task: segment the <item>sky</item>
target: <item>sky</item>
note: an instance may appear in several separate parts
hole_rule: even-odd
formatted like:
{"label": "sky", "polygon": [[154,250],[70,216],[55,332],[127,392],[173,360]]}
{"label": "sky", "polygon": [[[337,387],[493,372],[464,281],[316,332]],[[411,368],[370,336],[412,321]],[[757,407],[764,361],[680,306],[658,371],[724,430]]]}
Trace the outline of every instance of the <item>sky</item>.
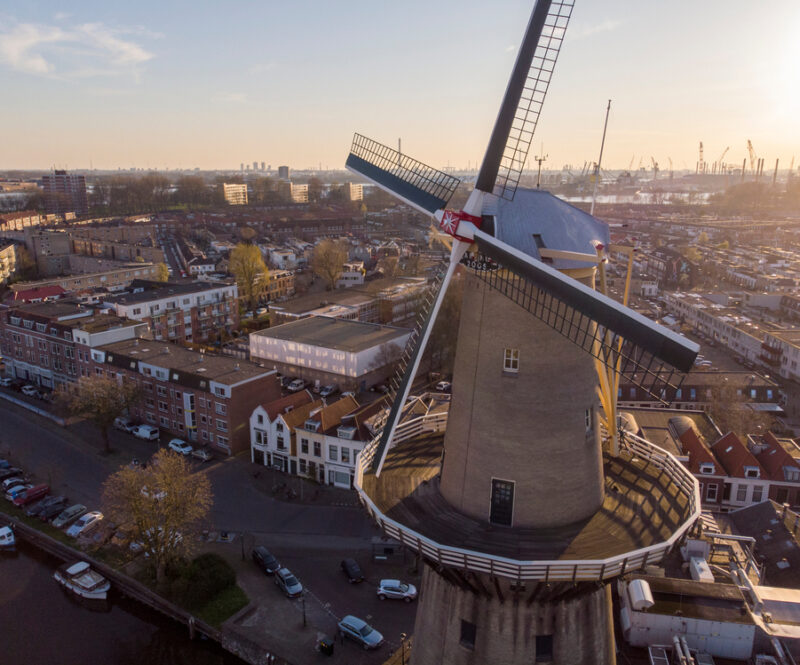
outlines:
{"label": "sky", "polygon": [[[0,3],[1,169],[172,168],[237,169],[241,162],[329,169],[342,169],[354,131],[394,146],[401,137],[404,152],[435,167],[476,168],[482,157],[533,4],[532,0],[303,0],[124,2],[86,0],[76,3],[30,0]],[[701,140],[707,162],[714,162],[730,146],[725,162],[741,165],[749,138],[770,171],[778,157],[784,169],[795,154],[800,162],[800,1],[783,0],[755,3],[750,0],[577,0],[529,156],[547,154],[546,168],[581,167],[598,156],[607,101],[612,100],[603,165],[608,168],[649,167],[652,156],[662,169],[695,169]]]}

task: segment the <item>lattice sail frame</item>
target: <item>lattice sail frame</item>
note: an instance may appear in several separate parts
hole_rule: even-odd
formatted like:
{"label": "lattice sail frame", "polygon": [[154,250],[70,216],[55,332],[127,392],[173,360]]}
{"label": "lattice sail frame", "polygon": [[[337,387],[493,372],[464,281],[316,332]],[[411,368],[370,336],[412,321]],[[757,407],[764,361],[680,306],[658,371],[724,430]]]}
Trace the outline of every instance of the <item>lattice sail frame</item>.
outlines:
{"label": "lattice sail frame", "polygon": [[392,194],[405,200],[422,211],[432,214],[445,207],[460,183],[459,179],[427,165],[377,141],[356,133],[353,139],[351,150],[346,162],[348,168],[368,178]]}
{"label": "lattice sail frame", "polygon": [[533,13],[520,49],[479,175],[476,187],[508,200],[513,200],[525,165],[530,147],[574,5],[574,0],[539,0]]}
{"label": "lattice sail frame", "polygon": [[482,234],[476,234],[476,241],[481,252],[491,257],[499,266],[498,270],[480,271],[476,273],[480,279],[578,346],[605,366],[648,393],[653,399],[669,404],[692,365],[697,352],[690,347],[692,343],[682,344],[659,331],[655,325],[641,325],[623,310],[608,306],[597,293],[585,288],[597,297],[590,299],[577,282],[570,284],[571,278],[562,275],[556,276],[557,271],[532,259],[521,261],[510,252],[504,250],[501,243]]}

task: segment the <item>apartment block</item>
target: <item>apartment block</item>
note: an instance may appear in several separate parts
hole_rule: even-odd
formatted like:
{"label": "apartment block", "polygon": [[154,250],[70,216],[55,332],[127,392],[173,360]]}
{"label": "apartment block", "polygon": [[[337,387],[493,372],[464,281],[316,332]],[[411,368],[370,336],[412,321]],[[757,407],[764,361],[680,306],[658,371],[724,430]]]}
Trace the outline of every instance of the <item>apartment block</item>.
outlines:
{"label": "apartment block", "polygon": [[279,399],[281,390],[275,372],[246,361],[196,352],[166,342],[135,339],[109,344],[92,350],[88,362],[84,362],[85,370],[93,374],[115,376],[122,381],[133,381],[142,389],[143,401],[131,410],[132,417],[154,425],[169,433],[198,445],[207,445],[225,454],[234,454],[250,448],[249,417],[259,404]]}
{"label": "apartment block", "polygon": [[197,281],[189,284],[165,283],[136,279],[125,293],[105,300],[104,306],[113,309],[118,316],[146,322],[154,339],[178,342],[203,342],[222,331],[230,333],[237,328],[239,323],[238,290],[236,284]]}
{"label": "apartment block", "polygon": [[223,186],[224,197],[226,202],[230,205],[247,205],[248,201],[247,184],[229,183],[224,183]]}
{"label": "apartment block", "polygon": [[56,170],[51,174],[44,175],[42,179],[42,185],[44,192],[46,210],[48,214],[60,214],[73,213],[78,216],[88,214],[88,202],[85,179],[84,175],[69,174],[64,170]]}

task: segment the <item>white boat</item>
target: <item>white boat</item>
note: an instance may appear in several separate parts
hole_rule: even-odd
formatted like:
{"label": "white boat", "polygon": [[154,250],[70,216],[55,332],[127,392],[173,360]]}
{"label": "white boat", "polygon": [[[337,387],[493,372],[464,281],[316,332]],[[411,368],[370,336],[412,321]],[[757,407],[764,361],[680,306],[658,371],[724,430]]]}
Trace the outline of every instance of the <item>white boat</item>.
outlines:
{"label": "white boat", "polygon": [[0,527],[0,550],[12,551],[15,550],[15,536],[13,531],[9,526]]}
{"label": "white boat", "polygon": [[110,587],[110,582],[95,571],[91,569],[87,562],[79,562],[72,564],[65,564],[58,568],[53,577],[68,590],[83,598],[95,600],[105,600]]}

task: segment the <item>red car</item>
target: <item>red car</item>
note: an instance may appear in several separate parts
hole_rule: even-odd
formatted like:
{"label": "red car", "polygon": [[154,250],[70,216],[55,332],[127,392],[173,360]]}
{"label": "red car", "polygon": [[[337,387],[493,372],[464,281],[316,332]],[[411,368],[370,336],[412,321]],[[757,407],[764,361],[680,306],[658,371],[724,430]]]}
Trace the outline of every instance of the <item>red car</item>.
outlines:
{"label": "red car", "polygon": [[18,495],[13,501],[14,505],[20,507],[42,498],[49,494],[49,486],[46,484],[40,484],[31,487]]}

